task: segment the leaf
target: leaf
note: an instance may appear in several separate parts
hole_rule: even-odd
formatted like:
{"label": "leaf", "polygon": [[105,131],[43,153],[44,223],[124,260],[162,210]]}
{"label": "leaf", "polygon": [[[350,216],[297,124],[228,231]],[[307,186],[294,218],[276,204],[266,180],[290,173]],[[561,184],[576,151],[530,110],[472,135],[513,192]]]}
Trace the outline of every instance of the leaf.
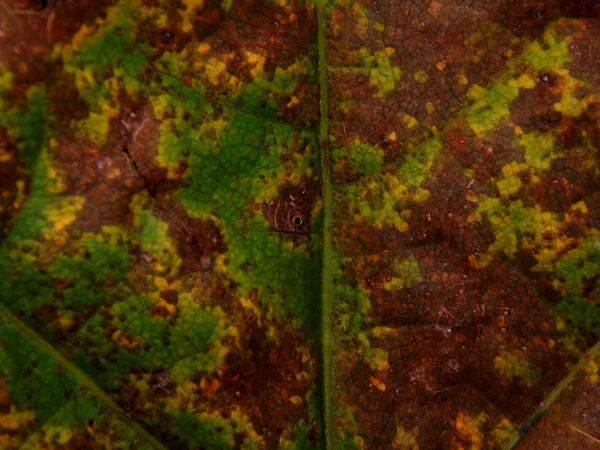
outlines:
{"label": "leaf", "polygon": [[35,2],[14,0],[4,4],[0,48],[0,239],[0,448],[279,448],[283,449],[460,448],[593,448],[600,439],[597,416],[599,347],[600,203],[598,159],[599,11],[594,2],[411,2],[193,1]]}

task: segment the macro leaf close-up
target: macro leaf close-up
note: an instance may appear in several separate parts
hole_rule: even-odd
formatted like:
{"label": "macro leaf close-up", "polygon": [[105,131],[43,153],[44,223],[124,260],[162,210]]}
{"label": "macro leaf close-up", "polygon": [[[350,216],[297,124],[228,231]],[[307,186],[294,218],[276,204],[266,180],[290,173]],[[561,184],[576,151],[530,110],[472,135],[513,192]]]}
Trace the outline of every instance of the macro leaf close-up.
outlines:
{"label": "macro leaf close-up", "polygon": [[0,1],[0,449],[272,449],[296,450],[446,449],[600,449],[600,1],[589,0],[4,0]]}

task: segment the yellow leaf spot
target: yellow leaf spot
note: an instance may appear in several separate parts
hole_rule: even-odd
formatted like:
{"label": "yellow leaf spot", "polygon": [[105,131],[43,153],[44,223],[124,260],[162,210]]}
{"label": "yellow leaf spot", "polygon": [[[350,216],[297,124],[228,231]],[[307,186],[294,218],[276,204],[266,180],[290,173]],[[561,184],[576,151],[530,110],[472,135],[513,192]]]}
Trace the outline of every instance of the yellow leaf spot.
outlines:
{"label": "yellow leaf spot", "polygon": [[387,336],[391,336],[395,337],[399,336],[399,331],[395,328],[380,326],[379,326],[372,328],[371,333],[373,337],[379,338]]}
{"label": "yellow leaf spot", "polygon": [[72,51],[75,52],[79,51],[84,43],[87,37],[93,30],[93,28],[84,24],[75,34],[72,40],[71,45]]}
{"label": "yellow leaf spot", "polygon": [[477,255],[469,255],[468,259],[471,267],[475,269],[479,269],[483,266],[482,265],[476,256]]}
{"label": "yellow leaf spot", "polygon": [[571,206],[571,210],[575,211],[579,211],[584,214],[587,214],[589,211],[584,201],[583,200],[581,201],[576,203]]}
{"label": "yellow leaf spot", "polygon": [[461,412],[459,412],[456,419],[456,429],[462,439],[471,441],[471,450],[480,450],[483,442],[483,434],[480,428],[487,420],[488,418],[487,414],[481,413],[475,418],[469,416]]}
{"label": "yellow leaf spot", "polygon": [[556,250],[552,249],[543,249],[540,253],[534,256],[538,263],[532,267],[532,271],[537,272],[551,272],[554,268],[554,261],[558,257]]}
{"label": "yellow leaf spot", "polygon": [[521,378],[527,386],[531,386],[539,381],[541,377],[539,372],[526,358],[521,352],[510,353],[504,350],[500,355],[495,357],[494,362],[494,366],[501,374],[510,379],[517,378]]}
{"label": "yellow leaf spot", "polygon": [[476,84],[473,84],[469,89],[467,93],[467,97],[472,100],[478,100],[482,99],[485,95],[486,94],[486,90],[482,87]]}
{"label": "yellow leaf spot", "polygon": [[183,4],[187,7],[185,11],[180,10],[180,15],[181,13],[183,19],[182,24],[182,30],[186,33],[192,31],[193,26],[190,20],[198,9],[204,8],[204,0],[183,0]]}
{"label": "yellow leaf spot", "polygon": [[369,379],[370,383],[376,387],[381,391],[384,392],[386,389],[386,385],[375,377],[369,377]]}
{"label": "yellow leaf spot", "polygon": [[519,191],[522,185],[521,180],[517,177],[512,176],[497,182],[496,184],[501,196],[503,197],[507,197]]}
{"label": "yellow leaf spot", "polygon": [[585,371],[588,376],[586,377],[587,379],[592,385],[597,383],[598,379],[599,379],[598,374],[598,366],[594,360],[590,360],[586,363],[585,370]]}
{"label": "yellow leaf spot", "polygon": [[[55,435],[54,441],[60,445],[64,445],[65,444],[71,440],[73,436],[73,430],[66,428],[68,429],[62,429],[59,431],[57,436]],[[48,433],[51,435],[54,433]]]}
{"label": "yellow leaf spot", "polygon": [[197,48],[198,53],[203,54],[205,54],[209,52],[211,48],[209,44],[205,42],[202,42]]}
{"label": "yellow leaf spot", "polygon": [[0,427],[5,430],[17,430],[27,423],[35,420],[35,413],[31,411],[24,411],[18,412],[11,408],[11,411],[7,414],[0,414]]}
{"label": "yellow leaf spot", "polygon": [[416,71],[413,75],[414,80],[420,83],[424,83],[429,79],[429,75],[423,70]]}
{"label": "yellow leaf spot", "polygon": [[158,290],[165,290],[169,285],[169,283],[166,278],[162,277],[155,277],[154,279],[154,283]]}
{"label": "yellow leaf spot", "polygon": [[260,309],[252,299],[247,297],[241,297],[240,300],[241,305],[245,308],[250,310],[253,312],[257,319],[257,323],[259,327],[263,325],[262,324],[261,318],[262,314]]}
{"label": "yellow leaf spot", "polygon": [[13,201],[13,206],[15,209],[19,209],[25,201],[26,199],[25,189],[26,185],[24,180],[19,180],[16,182],[17,192],[14,202]]}
{"label": "yellow leaf spot", "polygon": [[571,239],[564,237],[559,237],[554,240],[554,246],[555,250],[559,253],[566,249],[568,245],[572,242],[572,239]]}
{"label": "yellow leaf spot", "polygon": [[194,11],[194,10],[201,9],[204,7],[204,0],[182,0],[183,3],[186,7],[186,13],[190,13]]}
{"label": "yellow leaf spot", "polygon": [[516,436],[518,432],[514,427],[510,421],[505,418],[503,418],[501,422],[496,426],[493,433],[495,434],[496,440],[502,443],[502,447],[505,447],[507,443],[513,440]]}
{"label": "yellow leaf spot", "polygon": [[392,442],[392,448],[399,450],[419,450],[419,446],[416,441],[418,434],[418,426],[409,431],[405,431],[402,427],[397,427],[397,433]]}
{"label": "yellow leaf spot", "polygon": [[374,98],[382,98],[388,93],[393,91],[401,77],[401,72],[399,67],[393,65],[389,58],[396,52],[393,48],[389,47],[381,51],[376,52],[373,56],[369,56],[366,50],[360,52],[363,55],[365,64],[369,67],[370,81],[370,85],[378,88],[378,92],[374,94]]}
{"label": "yellow leaf spot", "polygon": [[403,288],[404,286],[404,280],[400,278],[396,277],[392,277],[389,282],[384,282],[382,287],[386,290],[391,291],[399,290]]}
{"label": "yellow leaf spot", "polygon": [[421,203],[427,200],[430,196],[430,191],[426,189],[420,188],[419,187],[413,197],[416,202]]}
{"label": "yellow leaf spot", "polygon": [[4,149],[0,149],[0,163],[10,161],[12,158],[11,154],[9,152]]}
{"label": "yellow leaf spot", "polygon": [[135,338],[131,339],[127,336],[120,330],[118,330],[113,333],[111,337],[112,339],[117,345],[129,348],[135,348],[137,345]]}
{"label": "yellow leaf spot", "polygon": [[378,348],[371,348],[370,343],[365,333],[359,333],[358,338],[360,344],[360,348],[359,352],[364,360],[371,368],[373,370],[381,371],[389,368],[388,358],[388,354],[386,350]]}
{"label": "yellow leaf spot", "polygon": [[264,71],[264,66],[266,59],[265,57],[259,54],[248,51],[246,53],[248,62],[254,66],[250,71],[253,78],[255,78]]}
{"label": "yellow leaf spot", "polygon": [[561,95],[561,100],[554,104],[554,109],[562,113],[567,116],[573,117],[581,115],[586,110],[588,106],[594,99],[590,96],[586,96],[580,99],[577,98],[577,92],[584,82],[571,76],[568,70],[563,68],[558,68],[554,71],[562,76]]}
{"label": "yellow leaf spot", "polygon": [[58,324],[59,327],[64,330],[68,330],[74,324],[74,320],[72,316],[70,316],[64,315],[59,313]]}
{"label": "yellow leaf spot", "polygon": [[475,192],[470,189],[469,188],[466,192],[465,197],[467,201],[472,202],[474,203],[478,201],[478,196]]}
{"label": "yellow leaf spot", "polygon": [[404,114],[401,120],[406,127],[410,129],[412,128],[418,124],[418,121],[413,117],[407,114]]}
{"label": "yellow leaf spot", "polygon": [[290,108],[299,103],[299,99],[295,96],[292,96],[290,100],[286,105],[287,108]]}
{"label": "yellow leaf spot", "polygon": [[43,234],[48,238],[55,234],[59,234],[66,229],[69,225],[75,221],[78,212],[82,209],[86,198],[78,196],[69,196],[60,199],[56,204],[49,208],[47,218],[52,225],[51,230]]}
{"label": "yellow leaf spot", "polygon": [[158,27],[163,28],[167,26],[168,24],[168,18],[167,14],[161,14],[156,18],[155,23]]}
{"label": "yellow leaf spot", "polygon": [[297,406],[301,406],[303,401],[301,397],[297,395],[295,396],[289,398],[291,399],[289,399],[293,404]]}
{"label": "yellow leaf spot", "polygon": [[226,63],[216,58],[210,58],[207,62],[205,67],[205,71],[208,78],[210,82],[214,85],[219,85],[219,78],[222,73],[226,72]]}
{"label": "yellow leaf spot", "polygon": [[409,227],[407,222],[403,221],[402,219],[398,217],[399,218],[394,219],[394,226],[397,230],[401,232],[405,232],[407,231]]}
{"label": "yellow leaf spot", "polygon": [[168,302],[164,299],[161,297],[159,300],[158,304],[157,306],[161,308],[165,308],[171,316],[173,314],[176,308],[176,306],[175,305]]}
{"label": "yellow leaf spot", "polygon": [[518,85],[520,88],[531,89],[535,86],[535,82],[528,74],[524,74],[519,77],[518,81]]}

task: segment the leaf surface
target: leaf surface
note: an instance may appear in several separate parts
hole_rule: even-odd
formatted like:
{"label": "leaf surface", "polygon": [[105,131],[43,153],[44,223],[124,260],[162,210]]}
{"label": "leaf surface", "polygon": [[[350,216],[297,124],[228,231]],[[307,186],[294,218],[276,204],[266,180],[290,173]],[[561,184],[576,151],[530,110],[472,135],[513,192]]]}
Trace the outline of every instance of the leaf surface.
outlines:
{"label": "leaf surface", "polygon": [[306,3],[298,1],[63,1],[43,3],[12,0],[2,6],[0,65],[0,448],[383,449],[593,447],[600,438],[597,419],[600,246],[600,200],[598,160],[600,13],[594,2],[384,1]]}

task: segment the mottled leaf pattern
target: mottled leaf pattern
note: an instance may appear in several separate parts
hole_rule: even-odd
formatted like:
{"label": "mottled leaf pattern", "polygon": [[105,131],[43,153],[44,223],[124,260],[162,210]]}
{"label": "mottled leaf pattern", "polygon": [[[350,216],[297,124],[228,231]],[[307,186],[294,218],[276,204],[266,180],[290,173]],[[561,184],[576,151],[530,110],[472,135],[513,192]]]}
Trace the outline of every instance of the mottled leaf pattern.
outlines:
{"label": "mottled leaf pattern", "polygon": [[600,95],[600,8],[595,1],[304,0],[9,0],[0,6],[0,448],[381,449],[594,448],[600,444],[598,400],[600,261]]}

